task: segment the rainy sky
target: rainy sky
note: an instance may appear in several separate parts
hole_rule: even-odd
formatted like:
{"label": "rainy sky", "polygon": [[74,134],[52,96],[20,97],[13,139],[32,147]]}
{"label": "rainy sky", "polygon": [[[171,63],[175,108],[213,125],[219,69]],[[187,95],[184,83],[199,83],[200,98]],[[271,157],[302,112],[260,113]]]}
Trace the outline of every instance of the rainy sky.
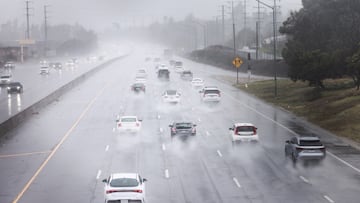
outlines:
{"label": "rainy sky", "polygon": [[[115,22],[125,25],[145,25],[155,21],[161,21],[164,16],[170,16],[177,20],[181,20],[191,13],[197,18],[210,20],[221,14],[220,4],[230,5],[228,1],[220,0],[31,0],[29,5],[31,17],[30,23],[39,24],[43,23],[44,13],[44,5],[48,5],[49,24],[71,23],[69,24],[79,23],[88,28],[99,30],[106,28]],[[0,24],[10,20],[18,19],[18,23],[24,23],[26,19],[25,14],[25,0],[0,0]],[[289,13],[289,10],[296,10],[301,8],[301,0],[281,0],[277,3],[281,5],[281,9],[284,14]],[[255,12],[255,7],[257,4],[255,0],[246,0],[247,4],[247,8],[249,13]],[[262,0],[272,6],[273,0]],[[243,1],[233,1],[236,2],[245,2]],[[267,12],[272,11],[268,8]]]}

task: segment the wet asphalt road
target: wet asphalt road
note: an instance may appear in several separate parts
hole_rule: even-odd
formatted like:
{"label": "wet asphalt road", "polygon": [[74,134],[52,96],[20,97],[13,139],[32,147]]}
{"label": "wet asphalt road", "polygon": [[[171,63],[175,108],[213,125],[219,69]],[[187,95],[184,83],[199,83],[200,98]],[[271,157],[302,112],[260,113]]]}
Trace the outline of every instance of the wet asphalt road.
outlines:
{"label": "wet asphalt road", "polygon": [[[1,141],[0,154],[0,202],[31,202],[104,202],[102,179],[114,172],[137,172],[147,179],[146,188],[146,197],[148,203],[175,203],[222,202],[226,203],[251,202],[262,202],[266,203],[291,202],[359,202],[360,194],[359,158],[355,149],[351,154],[336,150],[335,146],[344,146],[333,136],[324,136],[323,131],[283,111],[266,104],[237,90],[231,86],[215,79],[213,75],[228,75],[232,73],[183,59],[185,67],[192,70],[195,76],[202,77],[207,85],[217,85],[222,91],[222,101],[215,105],[207,105],[200,102],[200,97],[197,90],[192,89],[189,82],[181,80],[178,74],[171,69],[170,82],[161,82],[157,80],[153,62],[143,62],[147,55],[160,55],[163,50],[138,46],[129,57],[115,62],[45,108],[17,128],[7,134],[7,139]],[[315,133],[322,137],[334,153],[328,155],[323,164],[304,167],[300,165],[294,166],[284,157],[284,142],[295,133]],[[248,144],[232,147],[227,129],[235,122],[251,122],[257,126],[260,139],[259,144]],[[169,124],[177,120],[194,121],[197,125],[197,137],[184,141],[170,139]],[[136,115],[144,120],[140,134],[120,134],[114,130],[116,115]],[[145,68],[148,74],[147,89],[145,94],[136,95],[129,90],[138,68]],[[177,105],[168,105],[163,103],[160,98],[161,93],[170,87],[182,91],[182,102]]]}

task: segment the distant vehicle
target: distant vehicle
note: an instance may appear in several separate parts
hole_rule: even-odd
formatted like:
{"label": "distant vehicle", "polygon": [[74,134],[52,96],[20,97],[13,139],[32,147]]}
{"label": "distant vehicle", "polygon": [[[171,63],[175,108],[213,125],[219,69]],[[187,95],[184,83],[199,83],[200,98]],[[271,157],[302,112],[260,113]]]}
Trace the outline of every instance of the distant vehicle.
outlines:
{"label": "distant vehicle", "polygon": [[40,69],[40,74],[43,75],[45,74],[46,75],[50,73],[50,70],[48,66],[41,66]]}
{"label": "distant vehicle", "polygon": [[151,57],[146,57],[145,60],[147,62],[151,60]]}
{"label": "distant vehicle", "polygon": [[257,127],[250,123],[235,123],[230,129],[229,127],[229,131],[233,144],[240,142],[258,142],[259,138],[257,132]]}
{"label": "distant vehicle", "polygon": [[183,71],[182,70],[180,77],[182,77],[180,78],[184,80],[191,81],[193,78],[193,73],[191,71],[187,70]]}
{"label": "distant vehicle", "polygon": [[68,67],[74,67],[76,65],[73,60],[69,60],[64,64]]}
{"label": "distant vehicle", "polygon": [[175,68],[175,72],[180,73],[183,71],[183,63],[180,61],[175,61],[174,68]]}
{"label": "distant vehicle", "polygon": [[144,85],[147,81],[146,77],[142,77],[136,76],[135,81],[135,83],[144,83]]}
{"label": "distant vehicle", "polygon": [[4,68],[11,69],[15,68],[15,63],[11,61],[8,61],[4,64]]}
{"label": "distant vehicle", "polygon": [[157,77],[162,80],[169,80],[170,78],[170,72],[167,67],[160,67],[157,73]]}
{"label": "distant vehicle", "polygon": [[204,86],[204,81],[200,78],[193,78],[191,82],[191,86],[194,88],[200,88]]}
{"label": "distant vehicle", "polygon": [[221,98],[221,93],[219,89],[215,86],[206,86],[198,93],[201,93],[201,100],[204,102],[220,102]]}
{"label": "distant vehicle", "polygon": [[10,83],[12,79],[12,75],[10,74],[3,74],[5,75],[1,75],[0,78],[0,84],[6,84]]}
{"label": "distant vehicle", "polygon": [[117,126],[118,131],[123,132],[139,132],[141,128],[141,124],[142,120],[138,119],[137,116],[123,116],[116,120]]}
{"label": "distant vehicle", "polygon": [[196,134],[196,124],[194,124],[191,122],[174,122],[173,124],[169,125],[170,129],[170,132],[171,138],[174,138],[175,136],[181,139],[186,139],[190,136],[195,136]]}
{"label": "distant vehicle", "polygon": [[179,103],[180,101],[181,93],[180,93],[176,90],[166,90],[162,95],[163,101],[169,103]]}
{"label": "distant vehicle", "polygon": [[169,59],[169,64],[172,66],[176,65],[175,64],[175,60],[171,59],[170,61]]}
{"label": "distant vehicle", "polygon": [[136,82],[131,86],[131,90],[137,93],[141,92],[145,92],[146,88],[144,83]]}
{"label": "distant vehicle", "polygon": [[49,65],[50,68],[58,69],[62,69],[62,63],[58,62],[53,62],[49,63]]}
{"label": "distant vehicle", "polygon": [[42,61],[41,59],[39,63],[41,67],[44,66],[49,66],[49,61],[48,61],[44,59]]}
{"label": "distant vehicle", "polygon": [[22,93],[23,91],[23,87],[21,83],[19,82],[10,82],[7,86],[7,92],[8,94],[15,93]]}
{"label": "distant vehicle", "polygon": [[173,55],[173,50],[169,49],[164,49],[163,56],[164,54],[164,57],[168,59],[172,57]]}
{"label": "distant vehicle", "polygon": [[158,57],[156,57],[152,60],[154,60],[154,62],[160,62],[162,60]]}
{"label": "distant vehicle", "polygon": [[113,173],[106,179],[102,180],[105,184],[104,189],[105,203],[124,203],[122,202],[131,203],[145,203],[145,183],[148,179],[142,178],[138,173]]}
{"label": "distant vehicle", "polygon": [[147,73],[146,73],[145,69],[139,69],[136,74],[136,77],[142,77],[146,78],[147,77]]}
{"label": "distant vehicle", "polygon": [[291,138],[291,139],[286,141],[285,146],[285,154],[286,156],[291,158],[294,163],[295,163],[299,160],[308,161],[320,161],[324,159],[326,155],[326,151],[325,147],[321,142],[319,138],[315,136],[296,136]]}

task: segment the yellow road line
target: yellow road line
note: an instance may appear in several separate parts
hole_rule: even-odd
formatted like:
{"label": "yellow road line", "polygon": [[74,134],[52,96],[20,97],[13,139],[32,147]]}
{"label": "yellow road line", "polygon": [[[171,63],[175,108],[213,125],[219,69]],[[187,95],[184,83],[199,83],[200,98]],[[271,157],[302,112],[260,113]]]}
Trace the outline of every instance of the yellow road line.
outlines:
{"label": "yellow road line", "polygon": [[4,155],[0,155],[0,158],[6,158],[17,157],[28,156],[40,154],[46,154],[52,152],[50,151],[41,151],[37,152],[32,152],[24,153],[12,154]]}
{"label": "yellow road line", "polygon": [[102,94],[106,87],[106,84],[99,92],[89,103],[76,121],[63,137],[60,141],[51,152],[44,162],[41,165],[35,173],[27,183],[21,191],[13,201],[12,203],[16,203],[21,199],[24,194],[29,188],[30,186],[34,181],[43,169],[51,159],[58,150],[60,147],[66,140],[72,132],[78,125],[85,115],[89,110],[98,97]]}

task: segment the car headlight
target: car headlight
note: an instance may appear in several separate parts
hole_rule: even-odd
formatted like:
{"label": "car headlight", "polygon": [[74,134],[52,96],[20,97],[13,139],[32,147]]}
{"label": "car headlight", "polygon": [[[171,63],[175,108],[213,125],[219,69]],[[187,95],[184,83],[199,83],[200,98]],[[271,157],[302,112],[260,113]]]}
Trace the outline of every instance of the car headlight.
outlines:
{"label": "car headlight", "polygon": [[20,89],[19,85],[18,87],[15,88]]}
{"label": "car headlight", "polygon": [[9,90],[12,88],[8,87],[6,88]]}

